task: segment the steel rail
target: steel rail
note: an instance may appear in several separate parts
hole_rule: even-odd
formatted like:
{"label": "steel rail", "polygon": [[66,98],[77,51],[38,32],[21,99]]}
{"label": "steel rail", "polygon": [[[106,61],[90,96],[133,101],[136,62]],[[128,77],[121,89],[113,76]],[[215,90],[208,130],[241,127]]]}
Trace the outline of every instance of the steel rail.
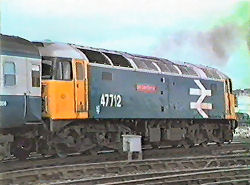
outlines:
{"label": "steel rail", "polygon": [[[185,183],[190,184],[200,182],[214,182],[220,180],[220,179],[225,180],[225,178],[229,179],[233,179],[237,178],[237,175],[232,176],[232,172],[234,173],[236,172],[241,173],[241,175],[238,175],[238,178],[244,179],[246,178],[250,178],[250,167],[243,166],[239,167],[225,168],[225,167],[201,169],[192,170],[170,171],[157,172],[132,174],[113,176],[102,177],[98,178],[94,178],[74,180],[70,180],[62,182],[50,183],[50,185],[60,185],[79,184],[83,185],[88,184],[100,184],[111,185],[140,184],[153,183],[176,184],[181,184]],[[242,175],[243,171],[246,175]]]}
{"label": "steel rail", "polygon": [[[43,158],[39,157],[28,159],[30,160],[20,161],[15,159],[7,161],[0,162],[0,173],[9,171],[13,171],[23,169],[27,169],[41,167],[61,165],[72,164],[91,163],[109,161],[126,160],[128,156],[124,153],[120,153],[116,152],[117,153],[111,153],[101,154],[96,156],[90,155],[92,156],[82,155],[74,155],[70,156],[65,159],[51,157]],[[152,149],[144,150],[143,155],[143,159],[149,159],[153,157],[155,158],[178,157],[206,155],[215,155],[235,153],[242,153],[250,150],[250,144],[249,146],[245,144],[241,143],[233,143],[229,145],[224,143],[221,147],[212,144],[207,147],[202,147],[196,146],[192,148],[187,149],[181,148],[170,148]]]}
{"label": "steel rail", "polygon": [[65,179],[94,176],[100,176],[100,174],[124,174],[133,172],[144,171],[150,171],[155,170],[160,171],[177,169],[179,170],[186,169],[209,168],[214,167],[248,165],[250,165],[250,154],[243,154],[244,155],[208,156],[191,157],[179,158],[170,158],[152,159],[133,161],[119,161],[96,163],[67,165],[37,168],[20,170],[0,173],[0,183],[8,182],[10,183],[19,182],[29,178],[31,182],[32,181],[46,180],[48,181],[52,179]]}

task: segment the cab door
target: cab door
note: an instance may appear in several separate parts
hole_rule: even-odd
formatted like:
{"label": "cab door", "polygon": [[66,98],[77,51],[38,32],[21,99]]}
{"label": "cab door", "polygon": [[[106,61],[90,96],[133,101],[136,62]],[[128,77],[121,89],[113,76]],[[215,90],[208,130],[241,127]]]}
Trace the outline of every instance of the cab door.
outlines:
{"label": "cab door", "polygon": [[225,103],[226,101],[226,118],[229,119],[236,119],[235,108],[237,101],[236,103],[236,98],[232,91],[232,83],[230,79],[228,79],[225,81],[226,87],[226,92],[225,94],[226,98]]}
{"label": "cab door", "polygon": [[88,109],[88,103],[87,98],[88,100],[87,80],[87,65],[84,61],[80,60],[75,60],[73,61],[74,75],[74,80],[75,106],[75,112],[77,113],[86,112]]}

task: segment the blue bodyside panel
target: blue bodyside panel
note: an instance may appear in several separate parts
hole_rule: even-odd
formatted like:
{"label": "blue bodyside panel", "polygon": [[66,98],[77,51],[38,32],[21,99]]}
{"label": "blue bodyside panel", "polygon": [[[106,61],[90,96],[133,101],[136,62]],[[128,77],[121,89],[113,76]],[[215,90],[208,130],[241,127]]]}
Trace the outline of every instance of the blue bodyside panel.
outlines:
{"label": "blue bodyside panel", "polygon": [[17,127],[22,125],[25,123],[24,106],[24,96],[20,96],[10,95],[6,96],[2,95],[0,97],[0,101],[5,102],[6,102],[6,106],[1,106],[0,109],[0,127],[2,128],[6,128]]}
{"label": "blue bodyside panel", "polygon": [[27,108],[26,121],[29,122],[36,122],[41,120],[41,109],[42,105],[41,104],[41,97],[27,96]]}
{"label": "blue bodyside panel", "polygon": [[[207,90],[212,90],[212,96],[204,99],[203,103],[212,103],[212,110],[204,110],[209,119],[221,119],[225,117],[224,96],[224,87],[223,82],[218,81],[190,78],[186,77],[156,74],[126,70],[122,70],[109,68],[104,68],[91,65],[89,75],[90,73],[90,116],[96,118],[184,118],[188,119],[197,118],[203,118],[199,112],[195,109],[190,109],[190,102],[198,102],[199,95],[190,95],[190,88],[199,89],[194,80],[199,80]],[[101,102],[102,94],[122,95],[122,107],[107,106],[103,106]],[[140,92],[136,90],[137,85],[147,85],[153,87],[157,87],[157,93],[148,93]],[[112,73],[112,79],[103,79],[103,72],[109,73]]]}
{"label": "blue bodyside panel", "polygon": [[[0,102],[2,102],[0,108],[0,128],[9,128],[18,127],[24,125],[26,122],[39,121],[41,120],[41,98],[39,97],[32,97],[26,96],[28,97],[17,95],[1,95],[0,98]],[[26,101],[27,103],[24,102]]]}

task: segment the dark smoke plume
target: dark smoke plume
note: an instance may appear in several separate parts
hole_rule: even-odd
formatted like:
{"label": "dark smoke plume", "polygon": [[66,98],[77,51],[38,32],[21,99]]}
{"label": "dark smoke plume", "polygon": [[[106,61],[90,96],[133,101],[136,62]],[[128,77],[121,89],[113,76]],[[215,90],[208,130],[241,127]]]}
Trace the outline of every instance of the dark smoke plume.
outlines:
{"label": "dark smoke plume", "polygon": [[212,30],[200,32],[190,31],[184,31],[173,34],[166,37],[166,39],[161,42],[159,47],[156,50],[155,54],[163,56],[170,59],[179,60],[193,63],[213,64],[218,66],[222,66],[226,65],[229,59],[231,54],[236,50],[240,43],[242,39],[242,35],[239,30],[237,26],[231,25],[222,25],[224,26],[216,27]]}

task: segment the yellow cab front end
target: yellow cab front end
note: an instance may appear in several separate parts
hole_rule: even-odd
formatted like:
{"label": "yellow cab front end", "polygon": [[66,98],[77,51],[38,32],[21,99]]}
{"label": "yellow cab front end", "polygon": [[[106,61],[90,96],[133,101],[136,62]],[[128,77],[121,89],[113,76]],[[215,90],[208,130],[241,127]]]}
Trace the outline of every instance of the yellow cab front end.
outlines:
{"label": "yellow cab front end", "polygon": [[[83,60],[72,59],[60,58],[56,58],[49,71],[44,70],[44,72],[49,74],[43,74],[42,87],[43,111],[43,117],[54,120],[63,120],[84,119],[88,118],[88,85],[87,72],[88,62]],[[46,67],[46,62],[42,62],[45,69]]]}

